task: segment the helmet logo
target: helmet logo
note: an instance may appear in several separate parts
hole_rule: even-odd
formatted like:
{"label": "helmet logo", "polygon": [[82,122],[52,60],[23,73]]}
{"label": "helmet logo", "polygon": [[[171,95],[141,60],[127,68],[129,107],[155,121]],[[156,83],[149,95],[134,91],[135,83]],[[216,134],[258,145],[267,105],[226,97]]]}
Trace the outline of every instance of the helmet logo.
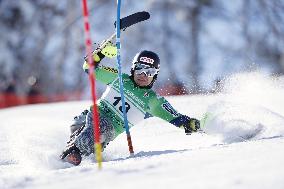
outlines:
{"label": "helmet logo", "polygon": [[154,63],[154,60],[150,58],[146,57],[140,57],[139,61],[140,59],[140,61],[145,63],[152,64]]}

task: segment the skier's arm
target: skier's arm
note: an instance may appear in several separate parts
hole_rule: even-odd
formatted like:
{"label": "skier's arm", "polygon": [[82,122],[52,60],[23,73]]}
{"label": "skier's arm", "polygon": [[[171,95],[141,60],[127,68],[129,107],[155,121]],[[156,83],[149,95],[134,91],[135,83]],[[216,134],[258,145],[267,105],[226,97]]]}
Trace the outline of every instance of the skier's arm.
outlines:
{"label": "skier's arm", "polygon": [[149,104],[151,112],[152,115],[160,118],[180,128],[184,128],[186,134],[189,134],[196,131],[200,128],[200,124],[198,120],[194,118],[191,118],[187,116],[177,112],[171,105],[164,97],[159,97],[161,98],[153,98],[151,99]]}
{"label": "skier's arm", "polygon": [[[101,65],[100,64],[103,58],[108,57],[108,58],[112,58],[116,56],[116,47],[114,47],[110,42],[107,46],[100,51],[96,53],[93,54],[93,58],[95,66],[95,71],[96,79],[102,82],[103,83],[108,84],[110,83],[117,78],[118,71],[115,69],[114,68]],[[86,60],[87,60],[87,57],[85,57],[85,61],[83,65],[83,68],[86,73],[90,72],[89,71],[89,66]]]}

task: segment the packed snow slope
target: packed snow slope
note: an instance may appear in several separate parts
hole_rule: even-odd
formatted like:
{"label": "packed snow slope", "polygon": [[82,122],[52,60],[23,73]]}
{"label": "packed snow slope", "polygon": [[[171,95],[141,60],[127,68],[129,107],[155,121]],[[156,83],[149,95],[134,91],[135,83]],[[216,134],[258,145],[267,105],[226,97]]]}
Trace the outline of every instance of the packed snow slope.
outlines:
{"label": "packed snow slope", "polygon": [[183,130],[175,127],[157,118],[151,118],[139,124],[131,129],[135,156],[130,158],[125,134],[120,135],[117,139],[110,143],[103,153],[103,168],[99,171],[93,156],[83,158],[82,165],[75,167],[60,161],[58,157],[64,147],[69,135],[69,125],[75,115],[79,114],[81,110],[89,106],[90,102],[74,102],[26,106],[0,110],[0,188],[26,188],[31,189],[82,188],[86,189],[90,188],[134,188],[138,189],[153,188],[217,188],[245,188],[250,189],[255,188],[284,189],[284,100],[284,82],[282,78],[274,79],[263,76],[257,73],[236,75],[225,82],[225,92],[217,95],[208,95],[169,97],[168,99],[176,109],[183,113],[193,117],[201,118],[206,111],[210,111],[214,115],[214,119],[204,128],[206,133],[195,133],[191,135],[185,135]]}

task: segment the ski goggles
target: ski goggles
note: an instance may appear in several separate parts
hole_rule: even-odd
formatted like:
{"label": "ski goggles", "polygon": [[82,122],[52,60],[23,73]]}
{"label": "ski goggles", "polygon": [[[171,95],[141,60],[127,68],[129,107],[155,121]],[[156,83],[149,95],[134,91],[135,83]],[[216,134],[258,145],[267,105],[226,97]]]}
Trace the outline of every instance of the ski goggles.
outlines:
{"label": "ski goggles", "polygon": [[154,77],[154,75],[158,73],[159,70],[154,67],[153,67],[149,65],[140,63],[136,63],[135,66],[134,70],[136,74],[141,74],[143,73],[149,77]]}

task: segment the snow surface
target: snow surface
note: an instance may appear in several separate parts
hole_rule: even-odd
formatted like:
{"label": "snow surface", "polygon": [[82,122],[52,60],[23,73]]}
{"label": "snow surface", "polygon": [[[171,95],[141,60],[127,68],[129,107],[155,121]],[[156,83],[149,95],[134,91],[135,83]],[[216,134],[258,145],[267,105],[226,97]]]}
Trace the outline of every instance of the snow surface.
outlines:
{"label": "snow surface", "polygon": [[169,97],[168,100],[182,113],[199,118],[208,110],[215,115],[214,119],[205,129],[206,133],[195,133],[191,135],[185,135],[183,131],[157,118],[150,118],[131,129],[135,156],[129,157],[125,133],[121,135],[111,143],[103,153],[103,169],[99,171],[93,156],[84,158],[80,166],[74,167],[66,163],[61,162],[58,157],[64,147],[69,134],[69,125],[75,115],[79,114],[81,110],[89,106],[90,102],[71,102],[51,104],[33,105],[6,109],[0,111],[0,188],[27,188],[31,189],[40,188],[75,188],[138,188],[200,188],[270,188],[277,189],[284,188],[284,104],[283,99],[284,91],[283,78],[274,79],[255,73],[237,75],[227,80],[225,85],[226,93],[215,95]]}

